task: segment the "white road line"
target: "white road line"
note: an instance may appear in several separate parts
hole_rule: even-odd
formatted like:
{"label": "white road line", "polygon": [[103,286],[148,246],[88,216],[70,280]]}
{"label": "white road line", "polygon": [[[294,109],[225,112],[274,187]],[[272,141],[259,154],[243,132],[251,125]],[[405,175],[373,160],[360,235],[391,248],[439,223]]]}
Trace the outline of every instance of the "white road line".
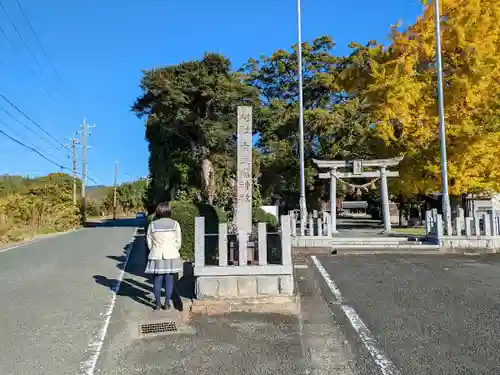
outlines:
{"label": "white road line", "polygon": [[88,346],[85,356],[88,359],[80,363],[79,375],[94,375],[95,369],[101,352],[116,302],[117,294],[124,276],[125,272],[137,233],[137,227],[132,238],[127,247],[126,253],[126,257],[116,283],[112,288],[107,307],[104,313],[101,315],[105,317],[104,323],[101,328],[94,336]]}
{"label": "white road line", "polygon": [[[363,345],[368,351],[376,364],[379,368],[383,375],[401,375],[401,373],[383,351],[377,347],[376,341],[368,328],[353,308],[345,304],[341,304],[341,309],[358,335]],[[342,302],[342,297],[341,292],[328,273],[316,256],[311,256],[312,260],[331,291],[335,297],[340,302]]]}
{"label": "white road line", "polygon": [[338,287],[331,278],[330,276],[319,260],[318,260],[316,256],[311,256],[311,258],[321,275],[324,279],[326,283],[338,302],[341,303],[343,300],[343,298],[339,288]]}

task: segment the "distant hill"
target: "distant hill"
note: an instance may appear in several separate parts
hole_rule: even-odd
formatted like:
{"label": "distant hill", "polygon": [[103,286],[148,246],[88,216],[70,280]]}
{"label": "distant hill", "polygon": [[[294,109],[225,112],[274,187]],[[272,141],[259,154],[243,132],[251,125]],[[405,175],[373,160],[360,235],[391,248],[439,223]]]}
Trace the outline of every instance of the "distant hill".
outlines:
{"label": "distant hill", "polygon": [[91,186],[87,186],[86,189],[86,195],[88,199],[92,199],[99,200],[103,198],[103,194],[105,193],[108,188],[107,186],[103,185],[93,185]]}

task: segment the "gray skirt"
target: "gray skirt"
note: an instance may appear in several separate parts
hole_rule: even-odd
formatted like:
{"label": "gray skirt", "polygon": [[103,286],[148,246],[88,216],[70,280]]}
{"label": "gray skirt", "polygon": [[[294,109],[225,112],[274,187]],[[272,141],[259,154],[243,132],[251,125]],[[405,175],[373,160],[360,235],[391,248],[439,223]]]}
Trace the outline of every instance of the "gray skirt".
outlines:
{"label": "gray skirt", "polygon": [[174,259],[148,259],[145,271],[146,274],[161,274],[178,273],[182,273],[183,269],[183,264],[181,258]]}

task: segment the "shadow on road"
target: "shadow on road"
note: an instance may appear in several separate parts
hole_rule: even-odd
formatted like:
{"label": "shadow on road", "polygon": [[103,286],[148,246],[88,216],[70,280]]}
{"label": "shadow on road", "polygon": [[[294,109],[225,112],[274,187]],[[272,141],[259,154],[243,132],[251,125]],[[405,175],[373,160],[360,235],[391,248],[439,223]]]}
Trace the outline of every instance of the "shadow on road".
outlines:
{"label": "shadow on road", "polygon": [[[148,252],[145,244],[144,229],[135,236],[125,271],[130,277],[125,277],[122,281],[119,290],[117,294],[121,296],[127,296],[131,298],[135,301],[150,307],[154,307],[153,285],[153,276],[144,273],[147,261]],[[183,310],[182,298],[194,299],[194,278],[193,267],[190,262],[184,262],[184,271],[181,277],[176,279],[174,291],[172,298],[174,308],[180,311]],[[94,280],[99,284],[116,291],[118,280],[99,275],[94,275]],[[123,256],[110,255],[106,258],[116,261],[118,269],[123,270],[126,260],[127,252],[129,245],[127,244],[124,248]]]}
{"label": "shadow on road", "polygon": [[87,220],[83,226],[87,228],[106,227],[143,227],[145,224],[145,219],[126,218],[120,219],[115,220],[111,219],[97,220]]}
{"label": "shadow on road", "polygon": [[[132,279],[123,279],[120,285],[117,295],[130,297],[135,301],[150,307],[154,307],[154,302],[151,297],[151,294],[149,293],[147,285],[143,284],[141,285],[138,283],[131,283]],[[115,291],[118,283],[118,279],[109,279],[105,276],[98,275],[94,275],[94,280],[99,284],[109,288],[113,291]]]}

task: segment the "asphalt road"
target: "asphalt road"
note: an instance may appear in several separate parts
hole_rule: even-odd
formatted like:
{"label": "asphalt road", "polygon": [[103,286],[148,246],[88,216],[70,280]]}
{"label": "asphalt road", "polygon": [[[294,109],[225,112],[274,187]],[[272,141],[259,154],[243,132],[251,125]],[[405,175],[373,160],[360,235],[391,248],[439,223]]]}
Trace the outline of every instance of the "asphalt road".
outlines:
{"label": "asphalt road", "polygon": [[78,374],[81,361],[87,361],[86,352],[93,336],[101,329],[104,321],[103,313],[110,300],[110,289],[97,282],[96,277],[115,279],[120,272],[117,265],[123,254],[123,249],[132,238],[135,228],[139,223],[134,220],[123,220],[114,226],[81,229],[75,232],[45,239],[10,250],[0,252],[0,374],[17,375],[33,375],[48,374],[53,375]]}
{"label": "asphalt road", "polygon": [[[319,256],[318,258],[342,294],[344,304],[353,307],[375,338],[377,345],[404,375],[436,374],[455,375],[500,374],[500,256],[432,256],[364,255],[360,256]],[[328,289],[323,287],[325,295]],[[329,300],[332,296],[324,295]]]}

